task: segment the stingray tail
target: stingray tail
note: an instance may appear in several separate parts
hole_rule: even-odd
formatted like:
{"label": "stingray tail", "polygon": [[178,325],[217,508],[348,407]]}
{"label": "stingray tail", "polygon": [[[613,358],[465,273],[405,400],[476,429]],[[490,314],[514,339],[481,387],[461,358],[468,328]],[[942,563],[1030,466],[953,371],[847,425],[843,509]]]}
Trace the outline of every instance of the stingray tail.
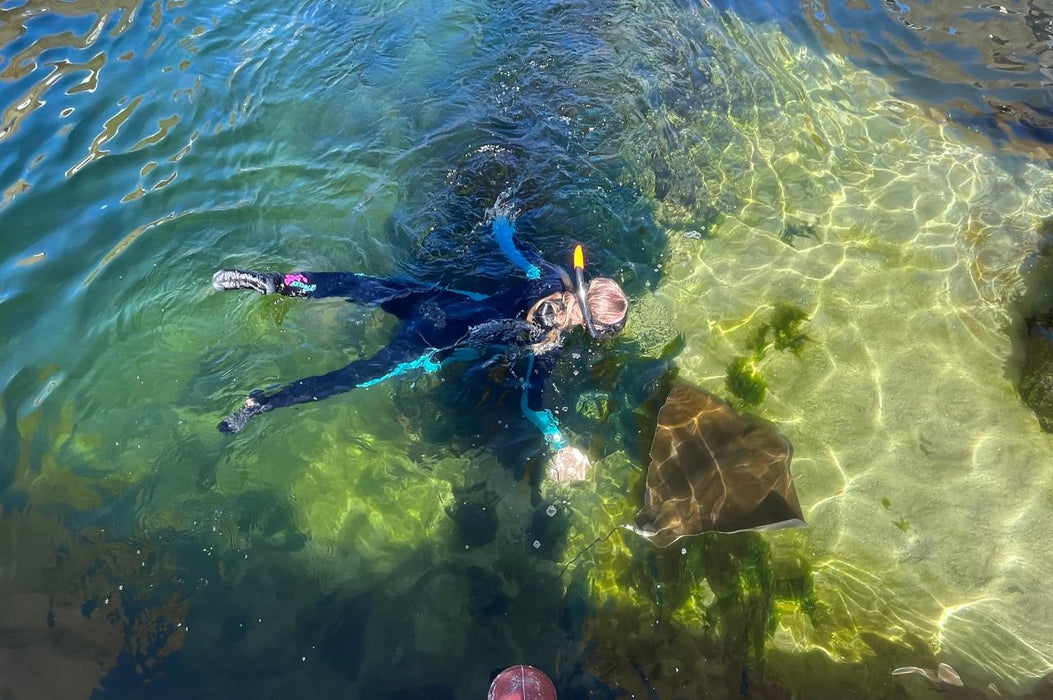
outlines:
{"label": "stingray tail", "polygon": [[561,576],[584,554],[595,545],[608,539],[618,530],[622,528],[633,529],[630,525],[615,525],[604,535],[597,538],[574,556],[571,560],[566,563],[561,572]]}

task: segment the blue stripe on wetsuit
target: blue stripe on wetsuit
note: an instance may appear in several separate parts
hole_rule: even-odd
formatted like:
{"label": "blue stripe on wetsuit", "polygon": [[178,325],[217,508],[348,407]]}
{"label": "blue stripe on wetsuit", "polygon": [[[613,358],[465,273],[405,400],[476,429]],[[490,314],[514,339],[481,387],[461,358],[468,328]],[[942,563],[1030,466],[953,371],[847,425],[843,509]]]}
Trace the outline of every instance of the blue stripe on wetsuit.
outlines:
{"label": "blue stripe on wetsuit", "polygon": [[[437,361],[433,358],[440,350],[430,350],[414,360],[400,363],[383,375],[356,385],[357,388],[369,388],[387,380],[404,375],[414,370],[422,370],[426,374],[435,373],[450,363],[469,361],[480,358],[480,354],[472,348],[460,348],[442,361]],[[535,356],[531,354],[528,359],[526,378],[523,383],[520,405],[524,417],[539,430],[546,442],[555,450],[563,449],[569,445],[559,428],[558,423],[553,413],[548,410],[534,411],[528,407],[528,395],[530,378],[533,372]]]}
{"label": "blue stripe on wetsuit", "polygon": [[433,357],[436,351],[432,350],[411,361],[399,363],[393,368],[382,376],[371,379],[356,385],[357,388],[368,388],[387,380],[407,373],[416,369],[421,369],[427,374],[436,372],[443,366],[439,363],[434,361]]}
{"label": "blue stripe on wetsuit", "polygon": [[440,350],[434,349],[426,352],[416,359],[400,363],[383,375],[358,384],[355,388],[368,388],[390,379],[406,374],[414,370],[420,369],[426,374],[433,374],[452,362],[461,362],[474,360],[480,357],[479,352],[471,348],[459,348],[448,357],[440,362],[435,361],[434,357]]}
{"label": "blue stripe on wetsuit", "polygon": [[[564,438],[553,413],[546,409],[535,411],[529,408],[528,401],[529,385],[534,366],[535,356],[530,354],[521,399],[521,412],[542,434],[546,442],[556,451],[569,446],[569,442]],[[529,280],[539,280],[543,271],[537,265],[530,263],[516,247],[514,241],[515,228],[513,223],[507,216],[497,216],[492,226],[493,234],[501,250],[519,269],[523,270]]]}
{"label": "blue stripe on wetsuit", "polygon": [[569,442],[563,436],[553,413],[546,409],[537,412],[528,407],[528,398],[529,382],[533,371],[535,356],[530,354],[527,368],[526,379],[523,383],[523,391],[521,397],[521,410],[523,414],[542,434],[545,440],[555,450],[559,450],[569,446]]}
{"label": "blue stripe on wetsuit", "polygon": [[492,227],[493,234],[496,239],[501,250],[509,260],[525,273],[528,279],[537,280],[541,278],[541,269],[536,265],[529,262],[515,246],[514,239],[515,228],[512,221],[506,216],[498,216],[494,221]]}

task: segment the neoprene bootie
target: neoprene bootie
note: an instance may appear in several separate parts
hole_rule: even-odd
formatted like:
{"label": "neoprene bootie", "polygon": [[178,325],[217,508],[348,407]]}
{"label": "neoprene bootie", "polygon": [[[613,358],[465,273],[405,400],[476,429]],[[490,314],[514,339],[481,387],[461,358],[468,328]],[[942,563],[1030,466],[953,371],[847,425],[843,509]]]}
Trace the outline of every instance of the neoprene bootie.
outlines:
{"label": "neoprene bootie", "polygon": [[282,278],[278,273],[270,272],[257,272],[234,270],[219,270],[213,275],[212,286],[218,291],[222,291],[238,289],[249,289],[264,295],[275,293]]}

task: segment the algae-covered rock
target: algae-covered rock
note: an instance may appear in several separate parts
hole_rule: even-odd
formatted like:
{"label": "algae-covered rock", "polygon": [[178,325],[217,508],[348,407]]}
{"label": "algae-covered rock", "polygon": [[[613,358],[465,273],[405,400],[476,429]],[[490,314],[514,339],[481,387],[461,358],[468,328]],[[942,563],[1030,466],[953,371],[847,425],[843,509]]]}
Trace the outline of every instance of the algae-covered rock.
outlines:
{"label": "algae-covered rock", "polygon": [[688,698],[703,697],[725,698],[740,697],[744,686],[762,690],[766,646],[783,611],[796,610],[809,619],[814,606],[809,567],[788,565],[786,560],[800,559],[799,541],[783,551],[775,551],[766,536],[750,532],[731,535],[708,534],[677,547],[655,549],[625,533],[600,542],[583,557],[603,566],[579,565],[567,596],[582,595],[589,599],[591,608],[604,610],[606,614],[589,616],[582,621],[582,638],[602,641],[587,648],[584,667],[608,684],[636,697]]}
{"label": "algae-covered rock", "polygon": [[169,583],[179,576],[170,562],[168,552],[113,540],[102,530],[84,529],[74,534],[61,521],[28,511],[0,514],[0,559],[3,563],[0,592],[0,698],[67,698],[91,696],[122,657],[137,665],[139,674],[147,675],[158,661],[180,650],[185,642],[189,606],[178,587]]}
{"label": "algae-covered rock", "polygon": [[638,355],[642,357],[657,358],[674,354],[676,349],[681,343],[680,331],[672,320],[670,310],[650,293],[633,301],[629,314],[625,337],[635,343]]}
{"label": "algae-covered rock", "polygon": [[609,393],[605,392],[589,391],[591,392],[583,392],[578,398],[576,402],[576,410],[579,415],[593,422],[605,422],[609,417],[611,413],[613,405],[613,401]]}
{"label": "algae-covered rock", "polygon": [[1026,404],[1034,410],[1042,428],[1048,432],[1053,432],[1053,324],[1049,318],[1038,321],[1033,321],[1030,325],[1029,333],[1024,347],[1024,364],[1019,388],[1021,396]]}

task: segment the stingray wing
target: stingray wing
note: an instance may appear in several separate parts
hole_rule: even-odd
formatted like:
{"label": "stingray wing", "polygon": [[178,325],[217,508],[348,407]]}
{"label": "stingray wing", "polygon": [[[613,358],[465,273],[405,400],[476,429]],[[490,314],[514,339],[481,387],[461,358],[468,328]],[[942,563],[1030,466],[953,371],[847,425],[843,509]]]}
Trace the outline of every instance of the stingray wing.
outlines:
{"label": "stingray wing", "polygon": [[693,386],[682,384],[673,389],[659,413],[647,476],[644,508],[638,513],[635,531],[649,538],[658,546],[667,546],[681,537],[708,531],[732,532],[744,530],[799,526],[804,524],[790,469],[792,445],[769,424],[755,417],[741,415],[721,399]]}

